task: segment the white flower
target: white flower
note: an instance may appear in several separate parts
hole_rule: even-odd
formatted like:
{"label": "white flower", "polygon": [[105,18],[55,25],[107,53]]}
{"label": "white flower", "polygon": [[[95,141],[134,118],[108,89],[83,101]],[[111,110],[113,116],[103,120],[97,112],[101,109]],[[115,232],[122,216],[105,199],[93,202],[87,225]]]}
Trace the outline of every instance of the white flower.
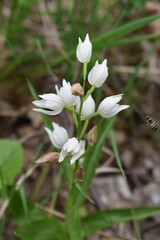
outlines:
{"label": "white flower", "polygon": [[95,102],[91,95],[84,101],[82,109],[82,117],[85,117],[93,113],[94,113],[95,109]]}
{"label": "white flower", "polygon": [[59,162],[62,162],[64,160],[68,153],[70,153],[72,156],[71,160],[71,164],[75,163],[76,160],[80,158],[79,157],[85,152],[85,145],[83,140],[82,139],[79,143],[78,140],[74,137],[70,139],[68,139],[68,140],[64,145],[61,151],[59,159]]}
{"label": "white flower", "polygon": [[54,129],[53,130],[52,132],[49,128],[45,127],[45,129],[47,132],[52,143],[56,148],[60,148],[60,150],[67,141],[69,139],[68,134],[65,128],[64,128],[60,126],[56,123],[53,122],[52,124]]}
{"label": "white flower", "polygon": [[[55,94],[51,93],[47,94],[39,95],[40,98],[42,98],[42,100],[36,100],[32,102],[35,105],[41,108],[45,108],[43,109],[32,109],[38,112],[44,113],[50,115],[56,115],[60,113],[63,109],[63,105],[64,105],[61,98]],[[47,110],[44,110],[45,109]]]}
{"label": "white flower", "polygon": [[[84,117],[85,117],[93,113],[94,113],[95,109],[95,102],[91,95],[84,101],[82,108],[81,116]],[[79,97],[77,103],[76,107],[76,111],[78,112],[80,107],[80,99]]]}
{"label": "white flower", "polygon": [[62,86],[59,91],[57,84],[56,86],[55,86],[57,94],[62,100],[62,102],[68,106],[74,106],[76,104],[77,100],[77,96],[74,96],[72,93],[72,88],[69,82],[67,83],[65,79],[63,79]]}
{"label": "white flower", "polygon": [[85,38],[85,40],[83,43],[80,37],[79,39],[79,43],[77,47],[76,53],[77,59],[80,60],[78,61],[82,63],[86,62],[88,63],[90,61],[92,53],[92,45],[89,38],[89,37],[88,33]]}
{"label": "white flower", "polygon": [[97,60],[94,66],[89,73],[88,78],[89,83],[92,85],[96,86],[97,88],[102,86],[102,85],[108,76],[108,72],[107,61],[106,58],[100,65]]}
{"label": "white flower", "polygon": [[111,97],[106,97],[100,104],[98,108],[98,112],[99,114],[100,115],[105,118],[109,118],[114,116],[115,115],[119,112],[129,107],[129,105],[121,105],[117,104],[122,98],[123,94],[118,94],[120,95],[109,96]]}

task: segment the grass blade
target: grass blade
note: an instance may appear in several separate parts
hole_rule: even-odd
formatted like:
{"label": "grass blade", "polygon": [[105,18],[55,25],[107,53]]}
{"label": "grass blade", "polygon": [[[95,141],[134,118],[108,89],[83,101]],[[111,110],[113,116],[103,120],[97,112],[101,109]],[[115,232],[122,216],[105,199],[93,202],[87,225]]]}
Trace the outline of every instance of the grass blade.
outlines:
{"label": "grass blade", "polygon": [[[84,194],[85,193],[86,194],[88,190],[90,183],[94,175],[96,167],[97,167],[99,160],[101,156],[101,151],[104,143],[106,139],[106,137],[110,130],[113,124],[114,120],[114,118],[111,118],[106,122],[104,126],[104,130],[101,135],[100,135],[98,139],[99,139],[97,143],[94,147],[93,150],[89,156],[87,156],[84,162],[84,167],[86,174],[87,172],[84,183],[80,184],[80,185],[82,189]],[[74,205],[75,204],[76,206],[80,206],[85,198],[84,195],[83,193],[83,195],[79,192],[78,191]]]}
{"label": "grass blade", "polygon": [[101,211],[94,214],[89,215],[86,217],[82,219],[82,224],[85,234],[89,235],[99,230],[110,227],[114,225],[118,224],[122,222],[131,221],[129,220],[139,221],[151,216],[158,215],[160,214],[160,207],[137,207],[139,208],[135,208],[115,209],[110,209],[105,211]]}
{"label": "grass blade", "polygon": [[111,129],[110,133],[110,137],[113,149],[117,163],[117,165],[118,165],[123,177],[126,179],[126,177],[123,169],[119,155],[119,154],[115,138],[113,129]]}
{"label": "grass blade", "polygon": [[28,209],[27,202],[24,190],[22,186],[22,184],[19,188],[20,192],[20,194],[22,202],[24,212],[26,219],[28,216]]}
{"label": "grass blade", "polygon": [[92,204],[97,204],[85,193],[84,193],[80,185],[81,184],[76,183],[75,184],[77,188],[81,193],[83,195],[84,195],[85,198],[89,200]]}
{"label": "grass blade", "polygon": [[145,40],[149,40],[153,39],[160,38],[160,33],[154,33],[156,34],[142,35],[138,36],[129,38],[126,38],[115,41],[107,43],[106,42],[106,47],[109,48],[117,46],[123,46],[135,43],[141,42]]}
{"label": "grass blade", "polygon": [[[148,17],[143,18],[129,23],[117,28],[114,30],[108,33],[102,34],[93,41],[92,40],[94,49],[102,49],[108,47],[118,46],[118,44],[122,45],[131,44],[134,42],[138,42],[142,41],[146,39],[150,39],[154,38],[159,37],[159,33],[155,34],[148,35],[138,36],[134,38],[128,39],[123,39],[118,41],[120,42],[116,44],[115,40],[116,40],[129,34],[144,27],[154,21],[160,18],[160,17],[159,13],[158,15],[155,15]],[[66,60],[64,56],[61,56],[50,62],[50,65],[51,67],[56,66],[60,64]],[[73,56],[75,53],[75,49],[74,47],[72,51],[71,49],[68,53],[69,57]]]}
{"label": "grass blade", "polygon": [[100,43],[102,45],[106,44],[106,42],[110,42],[124,36],[137,30],[142,28],[143,27],[156,20],[160,18],[160,17],[159,13],[158,15],[155,15],[148,17],[143,18],[139,20],[133,21],[130,23],[124,25],[108,33],[106,33],[97,37],[93,43],[96,46],[94,47],[98,47]]}

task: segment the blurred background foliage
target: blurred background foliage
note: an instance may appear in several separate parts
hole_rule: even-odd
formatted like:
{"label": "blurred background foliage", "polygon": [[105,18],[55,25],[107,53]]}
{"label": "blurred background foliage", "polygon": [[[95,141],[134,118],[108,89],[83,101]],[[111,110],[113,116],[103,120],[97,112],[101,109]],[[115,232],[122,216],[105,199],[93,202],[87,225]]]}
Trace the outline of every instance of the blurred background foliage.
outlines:
{"label": "blurred background foliage", "polygon": [[[152,14],[152,11],[149,12],[146,7],[147,1],[143,0],[115,1],[117,0],[103,1],[98,0],[88,1],[83,0],[79,1],[53,1],[21,0],[7,1],[2,0],[0,4],[0,17],[1,21],[0,30],[0,40],[1,56],[0,65],[1,93],[3,96],[3,88],[7,86],[11,89],[12,95],[14,87],[14,94],[25,95],[26,87],[26,77],[35,82],[35,84],[42,87],[48,78],[52,79],[56,81],[57,77],[61,79],[65,76],[70,81],[77,81],[78,72],[78,68],[75,57],[75,51],[79,35],[82,39],[88,31],[91,39],[96,42],[98,38],[123,25],[132,21]],[[107,44],[104,38],[94,45],[94,54],[90,65],[91,67],[97,58],[103,59],[106,54]],[[141,58],[141,50],[139,45],[132,43],[135,55],[130,58],[130,48],[127,46],[121,47],[121,51],[125,52],[128,57],[129,64],[137,64]],[[142,29],[135,33],[131,33],[125,40],[144,34],[150,30]],[[107,49],[107,55],[110,65],[116,64],[115,56]],[[110,47],[121,45],[128,45],[128,43],[122,42],[117,43],[110,41]]]}
{"label": "blurred background foliage", "polygon": [[[160,4],[158,0],[87,0],[0,0],[0,9],[0,120],[1,128],[0,133],[3,138],[19,139],[21,143],[17,142],[13,143],[8,140],[1,142],[0,166],[2,170],[0,176],[3,181],[1,195],[3,200],[7,195],[10,199],[10,206],[2,217],[2,223],[0,227],[0,234],[7,239],[12,239],[16,226],[20,227],[17,235],[25,239],[31,239],[29,233],[33,234],[38,221],[35,217],[43,214],[33,204],[40,201],[40,207],[44,206],[46,202],[51,201],[50,207],[64,213],[67,191],[61,176],[57,186],[57,173],[59,169],[57,166],[46,166],[34,169],[34,159],[50,150],[50,144],[43,130],[44,124],[38,114],[32,111],[33,106],[31,102],[33,98],[28,88],[35,98],[34,86],[38,94],[46,92],[55,92],[54,84],[60,85],[63,78],[73,83],[81,81],[81,65],[77,60],[75,54],[79,36],[83,39],[88,31],[93,47],[93,55],[88,70],[92,67],[98,58],[100,62],[106,57],[108,61],[109,75],[107,81],[103,86],[102,91],[98,88],[94,96],[97,106],[101,100],[102,95],[107,96],[123,92],[127,94],[124,99],[125,104],[130,104],[131,108],[116,118],[115,134],[110,134],[111,142],[105,139],[114,122],[109,122],[94,120],[98,126],[99,134],[99,141],[92,153],[93,164],[85,161],[85,169],[88,170],[87,181],[81,185],[86,195],[97,165],[102,165],[106,162],[111,169],[94,179],[90,188],[91,196],[98,205],[94,206],[87,202],[85,208],[81,209],[83,215],[103,209],[119,207],[129,207],[147,205],[160,205],[159,194],[160,190],[158,185],[160,180],[159,146],[160,134],[154,132],[144,124],[144,114],[150,114],[157,119],[159,115],[159,91],[160,63],[159,59],[160,49],[159,39],[160,35]],[[82,219],[83,227],[88,234],[105,227],[120,223],[123,217],[124,221],[132,219],[132,210],[125,209],[121,211],[112,209],[111,212],[103,212]],[[49,224],[51,232],[44,232],[43,240],[47,235],[49,240],[56,228],[57,240],[61,237],[59,233],[62,225],[56,218],[58,227],[52,228],[56,219],[50,219],[45,216],[41,224]],[[135,220],[140,220],[158,213],[159,207],[155,208],[135,210]],[[55,117],[56,121],[68,129],[71,136],[74,131],[70,117],[64,112],[60,116]],[[131,224],[125,226],[122,232],[120,228],[113,228],[112,235],[116,231],[130,237],[140,235]],[[145,240],[150,240],[153,235],[153,231],[147,233],[146,228],[152,229],[147,221],[141,223],[141,231]],[[28,172],[31,168],[33,172],[27,181],[23,180],[18,187],[15,183],[19,172]],[[121,160],[124,170],[127,175],[127,183],[121,176],[113,155],[119,164]],[[76,203],[78,207],[86,198],[78,192]],[[22,224],[30,215],[35,224],[26,223]],[[106,239],[101,232],[95,239]],[[4,155],[9,164],[3,165]],[[101,157],[101,150],[104,142],[105,148]],[[119,194],[119,185],[124,190]],[[156,218],[154,224],[160,224]],[[29,88],[26,79],[30,80]],[[108,222],[107,214],[111,214]],[[37,234],[34,239],[40,239]],[[23,143],[25,158],[22,148]],[[117,145],[120,153],[120,158],[117,148]],[[8,218],[11,213],[12,219]],[[16,160],[16,165],[12,163]],[[90,223],[87,227],[86,222]],[[113,197],[113,188],[115,193]],[[102,238],[98,237],[102,234]]]}

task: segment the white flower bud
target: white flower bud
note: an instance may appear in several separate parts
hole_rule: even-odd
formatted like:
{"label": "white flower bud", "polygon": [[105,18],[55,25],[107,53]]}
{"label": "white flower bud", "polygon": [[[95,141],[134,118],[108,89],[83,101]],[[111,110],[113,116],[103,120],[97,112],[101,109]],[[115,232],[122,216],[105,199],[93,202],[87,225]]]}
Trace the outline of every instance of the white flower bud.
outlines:
{"label": "white flower bud", "polygon": [[[91,95],[84,101],[82,108],[81,116],[84,117],[85,117],[93,113],[94,113],[95,109],[95,102]],[[80,105],[80,99],[79,97],[77,102],[76,109],[78,111],[79,111]]]}
{"label": "white flower bud", "polygon": [[78,83],[74,84],[72,86],[72,94],[76,96],[82,96],[83,94],[83,90],[82,86]]}
{"label": "white flower bud", "polygon": [[121,105],[117,104],[122,98],[123,94],[118,94],[120,95],[109,96],[111,97],[106,97],[100,104],[98,108],[98,111],[99,115],[100,115],[105,118],[109,118],[114,116],[119,112],[123,110],[128,108],[130,106],[128,105]]}
{"label": "white flower bud", "polygon": [[68,134],[65,128],[61,127],[56,123],[53,122],[52,124],[54,129],[53,130],[52,132],[49,128],[45,127],[45,129],[47,132],[52,143],[56,148],[60,148],[60,150],[67,141],[69,139]]}
{"label": "white flower bud", "polygon": [[107,61],[106,58],[100,65],[97,60],[94,66],[89,73],[88,78],[89,83],[92,85],[96,86],[97,88],[102,86],[102,85],[108,76],[108,72]]}
{"label": "white flower bud", "polygon": [[49,153],[48,153],[39,158],[34,162],[40,164],[51,163],[57,163],[59,158],[59,153],[57,152],[51,152]]}
{"label": "white flower bud", "polygon": [[85,38],[85,40],[83,43],[80,37],[79,39],[79,43],[77,47],[76,53],[77,59],[80,60],[78,61],[82,63],[86,62],[88,63],[90,61],[92,53],[92,45],[89,38],[89,37],[88,33]]}
{"label": "white flower bud", "polygon": [[95,102],[91,95],[84,101],[82,109],[82,117],[85,117],[89,115],[94,113],[95,109]]}

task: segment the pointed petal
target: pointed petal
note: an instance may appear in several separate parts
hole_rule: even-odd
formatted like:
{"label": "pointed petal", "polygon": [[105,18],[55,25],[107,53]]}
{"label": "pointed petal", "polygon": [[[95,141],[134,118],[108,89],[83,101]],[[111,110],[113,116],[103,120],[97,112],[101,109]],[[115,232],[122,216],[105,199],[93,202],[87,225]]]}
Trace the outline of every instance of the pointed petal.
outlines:
{"label": "pointed petal", "polygon": [[34,108],[33,110],[38,112],[46,114],[52,116],[59,114],[62,110],[63,109],[55,110],[57,111],[52,111],[40,109],[36,109]]}

